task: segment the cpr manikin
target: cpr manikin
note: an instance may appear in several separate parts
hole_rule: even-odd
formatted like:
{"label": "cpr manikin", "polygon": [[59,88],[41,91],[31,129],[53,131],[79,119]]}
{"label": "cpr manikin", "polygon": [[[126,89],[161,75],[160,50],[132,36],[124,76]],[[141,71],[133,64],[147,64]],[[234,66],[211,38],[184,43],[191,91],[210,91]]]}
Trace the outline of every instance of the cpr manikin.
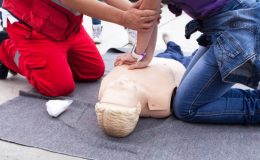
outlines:
{"label": "cpr manikin", "polygon": [[128,70],[127,66],[125,65],[115,67],[102,81],[100,88],[98,100],[100,101],[96,105],[96,112],[99,125],[106,134],[116,137],[124,137],[130,134],[134,129],[138,121],[139,117],[144,117],[165,118],[171,114],[170,109],[172,94],[176,86],[178,86],[185,71],[184,65],[176,61],[162,58],[154,58],[150,65],[144,69]]}

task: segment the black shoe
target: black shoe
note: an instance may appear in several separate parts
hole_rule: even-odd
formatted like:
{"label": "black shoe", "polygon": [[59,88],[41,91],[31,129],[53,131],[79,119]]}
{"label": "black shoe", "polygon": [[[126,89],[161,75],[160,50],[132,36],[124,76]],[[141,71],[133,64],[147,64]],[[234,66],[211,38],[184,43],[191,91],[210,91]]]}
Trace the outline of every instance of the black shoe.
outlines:
{"label": "black shoe", "polygon": [[[0,60],[0,79],[6,79],[8,74],[9,69],[2,63],[1,62]],[[0,31],[0,44],[6,39],[10,38],[9,37],[6,31]]]}
{"label": "black shoe", "polygon": [[1,32],[0,30],[0,44],[5,40],[9,38],[8,33],[6,31],[2,30]]}
{"label": "black shoe", "polygon": [[6,79],[8,74],[9,69],[3,64],[0,62],[0,79]]}

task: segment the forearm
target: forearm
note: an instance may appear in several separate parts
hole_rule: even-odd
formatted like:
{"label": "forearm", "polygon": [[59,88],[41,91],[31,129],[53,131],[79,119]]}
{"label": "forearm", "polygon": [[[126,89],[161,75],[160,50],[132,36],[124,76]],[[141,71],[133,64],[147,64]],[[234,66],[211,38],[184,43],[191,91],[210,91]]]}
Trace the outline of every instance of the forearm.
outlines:
{"label": "forearm", "polygon": [[151,60],[152,58],[155,50],[157,39],[157,34],[158,28],[156,25],[152,33],[150,40],[148,44],[148,46],[145,51],[147,55],[147,58],[148,56]]}
{"label": "forearm", "polygon": [[[118,24],[123,25],[123,18],[124,11],[117,8],[104,3],[100,2],[96,0],[63,0],[63,3],[69,7],[78,11],[82,13],[83,14],[96,18]],[[113,0],[109,0],[111,1]]]}
{"label": "forearm", "polygon": [[[157,35],[153,35],[157,33],[157,22],[155,22],[154,25],[154,27],[151,27],[149,30],[145,31],[138,31],[137,41],[136,50],[137,53],[143,53],[149,51],[147,50],[151,51],[155,46],[156,42],[156,38],[153,37]],[[152,0],[154,1],[147,0],[143,0],[141,7],[141,9],[149,9],[158,10],[160,6],[161,0]],[[152,42],[153,41],[155,42]]]}
{"label": "forearm", "polygon": [[126,10],[131,7],[131,3],[132,4],[129,0],[104,0],[106,3],[110,5],[125,11]]}

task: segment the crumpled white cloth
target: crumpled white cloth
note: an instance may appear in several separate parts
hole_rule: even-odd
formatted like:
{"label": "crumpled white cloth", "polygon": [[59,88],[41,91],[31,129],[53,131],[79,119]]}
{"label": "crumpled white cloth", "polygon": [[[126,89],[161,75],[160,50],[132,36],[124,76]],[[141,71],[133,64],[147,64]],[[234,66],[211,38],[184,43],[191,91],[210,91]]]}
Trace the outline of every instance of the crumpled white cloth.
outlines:
{"label": "crumpled white cloth", "polygon": [[49,115],[53,117],[57,117],[65,111],[66,111],[68,107],[72,104],[73,100],[72,100],[66,99],[68,100],[50,100],[47,102],[46,103],[47,111]]}

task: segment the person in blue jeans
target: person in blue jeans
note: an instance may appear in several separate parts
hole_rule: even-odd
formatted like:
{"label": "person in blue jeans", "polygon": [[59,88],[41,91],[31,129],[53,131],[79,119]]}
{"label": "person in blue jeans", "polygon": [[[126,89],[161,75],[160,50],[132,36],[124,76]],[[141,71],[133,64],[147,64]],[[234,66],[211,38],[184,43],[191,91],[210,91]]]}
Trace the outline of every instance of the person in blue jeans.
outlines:
{"label": "person in blue jeans", "polygon": [[[172,111],[178,119],[188,122],[207,123],[232,124],[259,124],[260,120],[260,90],[257,89],[260,78],[260,4],[259,0],[212,0],[196,1],[196,3],[192,0],[168,0],[170,11],[177,16],[181,15],[183,9],[193,20],[186,25],[185,34],[186,38],[190,38],[193,32],[199,31],[203,33],[199,41],[201,46],[196,52],[188,66],[180,85],[177,89],[176,95],[173,95],[172,106]],[[118,58],[115,64],[130,64],[130,69],[139,69],[147,66],[151,56],[141,52],[142,59],[134,61],[130,54]],[[237,82],[253,88],[253,90],[245,90],[236,88],[232,88]],[[150,5],[156,2],[150,1]],[[131,53],[137,57],[135,52]]]}
{"label": "person in blue jeans", "polygon": [[101,20],[100,19],[92,18],[92,37],[93,41],[97,44],[100,44],[102,40],[101,38],[103,27],[101,23]]}
{"label": "person in blue jeans", "polygon": [[[196,19],[199,19],[188,24],[186,30],[186,37],[189,38],[192,33],[198,30],[205,34],[210,39],[210,43],[200,48],[196,53],[189,65],[180,85],[177,90],[176,95],[173,101],[172,110],[179,119],[188,122],[211,123],[234,124],[258,124],[260,121],[260,92],[257,88],[260,76],[260,63],[259,59],[260,49],[260,5],[259,1],[253,0],[224,0],[220,3],[221,0],[214,6],[208,6],[208,8],[212,7],[214,13],[208,11],[204,8],[204,12],[196,12],[194,9],[187,12]],[[178,9],[178,2],[176,2],[168,7],[179,16],[181,12],[181,8],[196,8],[191,1]],[[253,88],[253,90],[246,90],[231,88],[235,83],[241,83]],[[210,13],[205,15],[202,13]]]}

